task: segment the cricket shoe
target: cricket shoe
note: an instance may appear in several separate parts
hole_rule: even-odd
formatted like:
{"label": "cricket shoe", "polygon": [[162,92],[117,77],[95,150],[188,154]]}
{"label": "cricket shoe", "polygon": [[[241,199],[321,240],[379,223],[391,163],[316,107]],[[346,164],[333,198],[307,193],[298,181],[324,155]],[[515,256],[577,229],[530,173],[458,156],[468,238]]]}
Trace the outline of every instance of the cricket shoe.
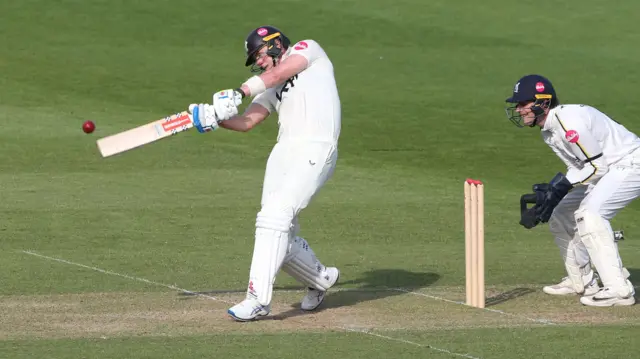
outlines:
{"label": "cricket shoe", "polygon": [[[560,283],[553,285],[543,287],[543,292],[552,295],[565,295],[578,294],[573,287],[572,282],[569,277],[564,277]],[[598,282],[597,276],[595,274],[592,279],[585,287],[583,295],[586,296],[591,296],[596,294],[600,289]]]}
{"label": "cricket shoe", "polygon": [[259,317],[268,315],[270,312],[270,306],[264,306],[259,303],[256,299],[246,299],[241,302],[230,308],[227,312],[234,320],[243,322],[248,321],[254,320]]}
{"label": "cricket shoe", "polygon": [[[318,289],[309,287],[306,295],[302,300],[301,305],[301,309],[307,311],[312,311],[319,307],[323,301],[327,292],[319,290]],[[326,267],[326,274],[330,277],[330,282],[329,289],[339,280],[340,273],[338,269],[334,267]]]}
{"label": "cricket shoe", "polygon": [[616,291],[609,287],[601,289],[599,292],[591,296],[584,296],[580,298],[580,302],[584,305],[589,306],[601,307],[620,306],[630,306],[635,304],[635,291],[632,284],[629,280],[626,280],[626,284],[627,288],[624,288],[620,291]]}

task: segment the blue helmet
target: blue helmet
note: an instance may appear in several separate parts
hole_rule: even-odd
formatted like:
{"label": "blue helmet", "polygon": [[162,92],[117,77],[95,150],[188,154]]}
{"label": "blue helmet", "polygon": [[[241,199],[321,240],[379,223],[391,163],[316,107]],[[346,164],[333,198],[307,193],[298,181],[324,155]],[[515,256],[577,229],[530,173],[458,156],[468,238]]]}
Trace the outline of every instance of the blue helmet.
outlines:
{"label": "blue helmet", "polygon": [[531,126],[532,128],[538,120],[544,113],[547,108],[555,108],[559,103],[555,90],[551,82],[546,78],[540,75],[532,74],[521,77],[514,86],[512,96],[506,99],[507,103],[513,104],[506,108],[507,116],[517,127],[523,127],[521,115],[515,110],[517,105],[530,102],[534,102],[531,111],[536,115],[536,119]]}
{"label": "blue helmet", "polygon": [[[261,69],[255,66],[256,60],[255,56],[260,49],[266,46],[267,48],[267,55],[271,57],[275,63],[280,54],[290,46],[290,41],[288,37],[283,34],[280,30],[272,26],[260,26],[249,33],[245,41],[246,61],[244,66],[252,66],[252,72],[260,71]],[[280,41],[282,48],[279,48],[275,43],[276,39]]]}

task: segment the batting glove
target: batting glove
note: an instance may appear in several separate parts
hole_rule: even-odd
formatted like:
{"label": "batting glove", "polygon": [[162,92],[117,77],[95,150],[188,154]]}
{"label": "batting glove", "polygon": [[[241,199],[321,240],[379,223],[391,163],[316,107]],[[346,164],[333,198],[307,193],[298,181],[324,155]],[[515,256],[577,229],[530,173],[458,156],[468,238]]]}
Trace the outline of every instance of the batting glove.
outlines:
{"label": "batting glove", "polygon": [[217,118],[222,121],[227,120],[234,116],[238,114],[238,107],[242,102],[242,95],[238,92],[231,89],[220,91],[213,95],[213,105]]}
{"label": "batting glove", "polygon": [[219,126],[219,121],[214,110],[213,106],[208,104],[190,104],[189,107],[189,112],[195,128],[201,133],[210,132],[208,131],[216,130]]}

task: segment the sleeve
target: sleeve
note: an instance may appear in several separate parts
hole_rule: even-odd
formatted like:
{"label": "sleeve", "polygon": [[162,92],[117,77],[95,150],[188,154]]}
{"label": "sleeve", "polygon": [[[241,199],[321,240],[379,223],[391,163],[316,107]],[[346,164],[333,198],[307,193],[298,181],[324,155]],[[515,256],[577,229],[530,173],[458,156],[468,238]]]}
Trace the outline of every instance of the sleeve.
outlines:
{"label": "sleeve", "polygon": [[276,111],[274,104],[274,101],[272,101],[272,97],[274,97],[274,91],[271,89],[268,90],[254,97],[252,103],[258,104],[262,106],[267,109],[270,113],[272,113]]}
{"label": "sleeve", "polygon": [[307,68],[313,64],[314,62],[323,57],[327,57],[324,51],[316,41],[312,40],[303,40],[298,42],[291,47],[291,51],[289,56],[297,54],[302,56],[306,58],[308,62],[307,64]]}
{"label": "sleeve", "polygon": [[567,147],[573,154],[584,165],[580,168],[575,165],[569,165],[566,177],[573,185],[593,183],[603,176],[608,172],[608,165],[603,156],[603,150],[589,126],[590,120],[588,116],[587,117],[572,113],[566,115],[554,113],[558,122],[564,132],[564,140]]}
{"label": "sleeve", "polygon": [[566,153],[563,153],[555,147],[554,146],[550,146],[552,150],[563,162],[566,166],[568,172],[570,168],[575,167],[575,164],[573,163],[571,158],[568,158]]}

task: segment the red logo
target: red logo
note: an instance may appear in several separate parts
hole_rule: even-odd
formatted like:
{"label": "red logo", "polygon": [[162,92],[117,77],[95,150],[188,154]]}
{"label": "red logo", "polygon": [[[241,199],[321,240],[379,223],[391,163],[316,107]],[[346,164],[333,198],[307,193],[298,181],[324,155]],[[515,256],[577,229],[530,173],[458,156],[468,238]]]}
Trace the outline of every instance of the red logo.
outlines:
{"label": "red logo", "polygon": [[537,84],[536,82],[536,90],[539,92],[543,92],[545,89],[545,87],[543,83],[542,82],[538,82]]}
{"label": "red logo", "polygon": [[253,294],[255,294],[255,291],[253,287],[253,283],[254,282],[250,281],[248,287],[249,292]]}
{"label": "red logo", "polygon": [[268,32],[269,31],[265,28],[260,28],[257,30],[257,34],[261,36],[263,36],[267,34]]}
{"label": "red logo", "polygon": [[574,130],[570,130],[566,132],[565,137],[567,141],[571,143],[575,143],[578,142],[579,138],[579,134]]}
{"label": "red logo", "polygon": [[180,114],[182,115],[167,118],[162,124],[162,127],[165,132],[171,132],[171,131],[187,125],[191,123],[191,119],[190,119],[188,114]]}
{"label": "red logo", "polygon": [[308,44],[306,42],[302,41],[300,42],[298,42],[294,47],[295,50],[304,50],[308,48]]}

